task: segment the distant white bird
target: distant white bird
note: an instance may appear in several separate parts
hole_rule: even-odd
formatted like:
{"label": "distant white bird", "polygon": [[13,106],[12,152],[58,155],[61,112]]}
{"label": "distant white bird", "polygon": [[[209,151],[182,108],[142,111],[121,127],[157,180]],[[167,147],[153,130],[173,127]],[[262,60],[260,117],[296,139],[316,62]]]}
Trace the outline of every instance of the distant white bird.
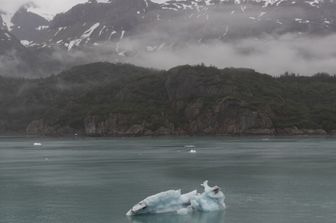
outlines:
{"label": "distant white bird", "polygon": [[190,152],[188,153],[196,153],[198,152],[194,149],[192,149],[188,151]]}
{"label": "distant white bird", "polygon": [[42,143],[36,142],[32,145],[37,146],[42,146]]}

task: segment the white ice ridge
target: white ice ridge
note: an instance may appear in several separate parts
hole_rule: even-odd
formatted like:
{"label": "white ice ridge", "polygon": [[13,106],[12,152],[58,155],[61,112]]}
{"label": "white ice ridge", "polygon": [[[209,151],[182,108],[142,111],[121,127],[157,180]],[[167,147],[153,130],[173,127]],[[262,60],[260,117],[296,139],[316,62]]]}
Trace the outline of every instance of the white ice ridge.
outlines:
{"label": "white ice ridge", "polygon": [[194,211],[203,212],[219,211],[225,209],[225,205],[224,201],[225,197],[223,193],[218,186],[210,187],[207,181],[200,185],[204,187],[204,192],[200,194],[195,190],[191,192],[184,194],[181,193],[181,190],[170,190],[153,195],[141,201],[130,209],[126,214],[128,216],[151,214],[169,213],[184,214],[190,213]]}

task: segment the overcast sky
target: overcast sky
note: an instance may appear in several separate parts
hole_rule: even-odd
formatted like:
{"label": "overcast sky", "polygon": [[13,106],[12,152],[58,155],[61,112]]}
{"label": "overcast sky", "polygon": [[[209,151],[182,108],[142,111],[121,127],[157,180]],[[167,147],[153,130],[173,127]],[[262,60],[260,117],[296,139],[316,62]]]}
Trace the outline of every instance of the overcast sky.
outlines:
{"label": "overcast sky", "polygon": [[[27,3],[28,2],[34,2],[39,6],[41,7],[41,11],[43,11],[50,14],[56,14],[56,13],[64,11],[68,9],[72,6],[79,3],[86,2],[88,1],[86,0],[0,0],[0,9],[4,10],[5,11],[13,12],[14,11],[23,4]],[[163,2],[166,0],[151,0],[154,2]]]}

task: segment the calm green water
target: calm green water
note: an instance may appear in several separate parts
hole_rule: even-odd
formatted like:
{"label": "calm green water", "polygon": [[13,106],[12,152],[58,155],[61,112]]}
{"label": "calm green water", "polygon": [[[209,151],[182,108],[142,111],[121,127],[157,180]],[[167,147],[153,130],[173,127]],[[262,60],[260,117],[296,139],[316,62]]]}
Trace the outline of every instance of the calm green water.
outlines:
{"label": "calm green water", "polygon": [[[336,139],[323,139],[293,138],[285,139],[273,138],[269,139],[255,138],[153,138],[109,139],[48,139],[0,138],[0,223],[158,223],[330,223],[334,223],[336,218]],[[226,197],[227,208],[224,212],[184,216],[164,215],[127,219],[124,214],[131,206],[149,195],[169,189],[180,188],[187,192],[196,188],[205,179],[210,180],[210,184],[217,184],[223,187]],[[190,144],[197,146],[197,154],[187,153],[183,146]],[[34,147],[33,142],[43,142],[43,147]]]}

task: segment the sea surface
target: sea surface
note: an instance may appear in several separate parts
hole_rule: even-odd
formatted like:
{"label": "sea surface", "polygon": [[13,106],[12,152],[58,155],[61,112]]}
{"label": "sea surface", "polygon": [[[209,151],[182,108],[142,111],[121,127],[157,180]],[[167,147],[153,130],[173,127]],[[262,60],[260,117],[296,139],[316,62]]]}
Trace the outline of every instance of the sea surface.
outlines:
{"label": "sea surface", "polygon": [[[95,139],[82,138],[64,139],[0,137],[0,223],[7,223],[318,223],[336,223],[336,138],[241,138],[218,137],[152,138],[127,138]],[[205,180],[209,180],[210,185],[220,185],[226,196],[226,210],[222,212],[204,213],[183,216],[173,215],[161,215],[145,216],[131,219],[124,216],[128,209],[147,196],[170,189],[182,189],[184,193],[195,189],[202,190],[200,184]],[[185,145],[195,145],[197,153],[189,153]],[[35,142],[42,143],[42,146],[34,146]]]}

